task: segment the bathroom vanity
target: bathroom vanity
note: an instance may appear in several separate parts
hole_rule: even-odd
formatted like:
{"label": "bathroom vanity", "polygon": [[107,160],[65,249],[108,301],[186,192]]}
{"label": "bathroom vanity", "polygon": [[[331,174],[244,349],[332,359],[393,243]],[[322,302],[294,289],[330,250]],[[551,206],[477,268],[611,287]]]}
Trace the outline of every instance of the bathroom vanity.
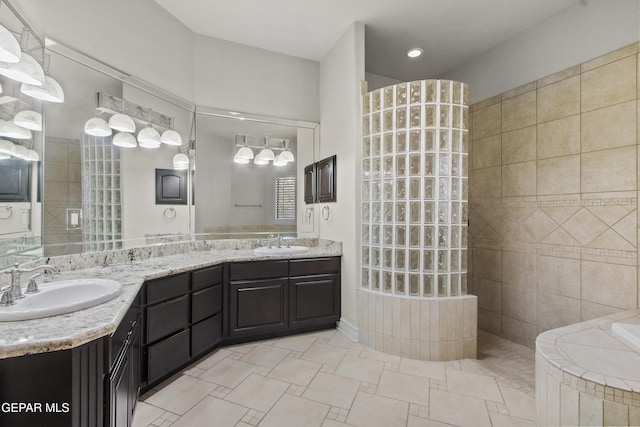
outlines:
{"label": "bathroom vanity", "polygon": [[93,308],[61,316],[18,322],[4,322],[0,325],[8,337],[0,347],[0,387],[3,401],[42,404],[39,412],[16,406],[16,411],[0,411],[0,425],[129,426],[138,396],[195,360],[224,345],[333,327],[340,318],[340,249],[313,248],[306,254],[271,257],[257,257],[247,250],[197,251],[98,268],[80,269],[61,273],[66,276],[100,275],[110,276],[123,283],[124,292],[120,298]]}

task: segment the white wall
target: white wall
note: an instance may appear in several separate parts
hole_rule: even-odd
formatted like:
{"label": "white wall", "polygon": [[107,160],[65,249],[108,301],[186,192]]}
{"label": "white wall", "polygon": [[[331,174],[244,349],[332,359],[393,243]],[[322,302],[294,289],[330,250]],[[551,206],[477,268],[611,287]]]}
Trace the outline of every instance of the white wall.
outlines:
{"label": "white wall", "polygon": [[316,215],[320,214],[324,206],[329,206],[330,216],[328,220],[320,220],[319,237],[343,242],[342,281],[342,318],[352,325],[357,325],[356,295],[359,273],[359,240],[360,162],[360,97],[361,83],[364,79],[364,25],[355,23],[344,34],[320,63],[320,121],[322,125],[319,159],[337,154],[337,203],[316,204]]}
{"label": "white wall", "polygon": [[194,69],[195,73],[193,82],[195,93],[194,100],[196,105],[206,106],[238,111],[311,121],[318,121],[319,115],[318,104],[318,63],[311,61],[268,51],[210,37],[195,35]]}
{"label": "white wall", "polygon": [[640,40],[640,2],[636,0],[588,0],[579,2],[527,29],[493,49],[484,53],[455,69],[443,74],[442,78],[457,80],[468,83],[470,88],[470,102],[474,103],[541,78],[633,43]]}

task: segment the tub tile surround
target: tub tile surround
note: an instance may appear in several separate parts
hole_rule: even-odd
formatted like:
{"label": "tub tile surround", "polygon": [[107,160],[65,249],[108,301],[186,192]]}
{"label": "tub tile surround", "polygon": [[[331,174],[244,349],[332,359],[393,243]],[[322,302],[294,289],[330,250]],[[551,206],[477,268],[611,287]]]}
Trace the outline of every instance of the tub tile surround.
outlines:
{"label": "tub tile surround", "polygon": [[538,425],[640,425],[640,419],[640,354],[638,349],[612,331],[612,323],[618,322],[636,324],[640,323],[640,309],[635,309],[544,332],[536,339],[536,391],[537,421]]}
{"label": "tub tile surround", "polygon": [[[283,256],[255,256],[252,248],[256,246],[256,240],[232,240],[199,241],[158,245],[119,250],[44,258],[22,266],[27,267],[46,264],[54,266],[60,270],[60,274],[46,275],[44,281],[90,278],[108,278],[121,282],[123,291],[117,298],[94,307],[59,316],[14,322],[0,322],[0,358],[16,357],[25,354],[46,352],[72,348],[109,334],[115,330],[138,292],[144,281],[231,261],[246,261],[333,256],[342,256],[342,246],[340,242],[317,239],[296,239],[293,244],[309,246],[310,252]],[[0,278],[1,287],[9,284],[10,278],[3,274]]]}
{"label": "tub tile surround", "polygon": [[[401,426],[534,426],[535,411],[533,380],[534,354],[532,350],[486,333],[479,333],[478,360],[464,360],[448,362],[429,362],[390,355],[352,341],[335,329],[264,341],[220,349],[190,366],[142,396],[134,415],[134,426],[163,426],[210,425],[215,418],[215,426],[320,426],[327,427],[350,426],[374,427]],[[277,361],[273,358],[274,352],[285,356]]]}
{"label": "tub tile surround", "polygon": [[470,278],[469,293],[478,295],[478,324],[480,328],[533,348],[536,336],[544,331],[638,307],[638,214],[637,203],[639,191],[637,146],[640,132],[638,124],[639,87],[638,56],[640,44],[633,44],[471,106],[470,191]]}

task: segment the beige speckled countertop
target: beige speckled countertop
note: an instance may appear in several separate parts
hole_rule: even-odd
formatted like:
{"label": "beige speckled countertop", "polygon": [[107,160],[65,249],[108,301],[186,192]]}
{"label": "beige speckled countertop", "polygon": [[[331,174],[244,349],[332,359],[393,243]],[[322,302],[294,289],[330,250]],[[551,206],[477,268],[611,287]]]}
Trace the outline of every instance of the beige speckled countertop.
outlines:
{"label": "beige speckled countertop", "polygon": [[342,256],[342,245],[338,242],[311,239],[311,243],[303,241],[295,243],[310,246],[310,252],[279,256],[258,256],[254,254],[250,244],[244,241],[194,242],[79,255],[56,257],[42,260],[39,264],[47,263],[60,269],[61,273],[46,279],[52,281],[83,278],[107,278],[119,281],[123,286],[123,293],[113,300],[94,307],[66,314],[39,319],[10,322],[0,322],[0,359],[30,354],[73,348],[114,332],[145,280],[163,277],[227,262]]}

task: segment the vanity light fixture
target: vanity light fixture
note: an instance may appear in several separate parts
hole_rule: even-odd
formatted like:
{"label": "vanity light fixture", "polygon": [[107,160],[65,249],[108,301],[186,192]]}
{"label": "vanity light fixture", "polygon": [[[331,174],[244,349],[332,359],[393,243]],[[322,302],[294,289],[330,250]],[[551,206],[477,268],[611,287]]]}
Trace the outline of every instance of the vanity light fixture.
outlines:
{"label": "vanity light fixture", "polygon": [[173,156],[173,168],[176,170],[183,170],[188,169],[189,165],[189,159],[187,155],[182,153],[179,153]]}
{"label": "vanity light fixture", "polygon": [[116,130],[121,132],[125,132],[134,133],[136,130],[136,126],[132,118],[125,114],[117,113],[112,116],[109,120],[108,125],[111,129]]}
{"label": "vanity light fixture", "polygon": [[87,120],[84,126],[84,132],[89,135],[103,137],[112,135],[112,131],[107,122],[103,119],[96,117]]}
{"label": "vanity light fixture", "polygon": [[16,150],[13,156],[20,159],[25,160],[30,160],[29,150],[25,147],[21,145],[17,144],[15,146]]}
{"label": "vanity light fixture", "polygon": [[239,157],[239,152],[235,154],[233,160],[235,163],[242,164],[247,164],[249,163],[249,159]]}
{"label": "vanity light fixture", "polygon": [[30,130],[24,128],[17,125],[12,121],[6,121],[2,120],[0,123],[0,136],[15,139],[21,140],[25,140],[32,139],[32,134]]}
{"label": "vanity light fixture", "polygon": [[159,132],[154,128],[151,125],[142,129],[138,134],[137,140],[140,147],[147,148],[157,148],[161,146],[160,136]]}
{"label": "vanity light fixture", "polygon": [[422,50],[424,49],[419,48],[415,47],[417,48],[412,48],[406,51],[406,53],[407,57],[412,58],[416,58],[422,55],[424,51]]}
{"label": "vanity light fixture", "polygon": [[138,145],[135,137],[132,133],[126,132],[118,132],[113,136],[112,145],[125,148],[134,148]]}
{"label": "vanity light fixture", "polygon": [[261,162],[264,160],[266,163],[258,163],[261,164],[266,164],[270,161],[274,160],[275,156],[273,152],[269,147],[269,137],[265,135],[264,140],[265,144],[265,148],[262,149],[256,157],[257,158],[259,158]]}
{"label": "vanity light fixture", "polygon": [[48,102],[59,103],[64,102],[64,92],[60,84],[56,80],[45,74],[44,80],[44,84],[40,86],[24,83],[21,86],[20,91],[24,94],[36,99]]}
{"label": "vanity light fixture", "polygon": [[283,158],[282,160],[282,153],[278,155],[277,155],[274,160],[273,163],[274,166],[279,167],[286,166],[287,164],[287,160],[286,162]]}
{"label": "vanity light fixture", "polygon": [[167,129],[169,130],[164,131],[160,137],[160,141],[165,144],[173,146],[181,146],[182,144],[182,139],[179,133],[172,129]]}
{"label": "vanity light fixture", "polygon": [[0,160],[5,160],[10,158],[11,156],[8,154],[7,154],[0,152]]}
{"label": "vanity light fixture", "polygon": [[41,160],[37,152],[31,149],[28,149],[26,154],[27,158],[24,160],[26,160],[34,162]]}
{"label": "vanity light fixture", "polygon": [[280,154],[280,156],[281,160],[287,162],[285,163],[294,162],[294,159],[295,160],[293,155],[289,148],[289,140],[283,140],[283,144],[285,149]]}
{"label": "vanity light fixture", "polygon": [[[234,157],[234,161],[236,160],[236,156],[239,159],[245,160],[249,161],[254,159],[254,154],[252,150],[247,145],[247,140],[246,136],[243,136],[244,140],[244,144],[238,151]],[[244,163],[242,162],[235,162],[238,163]]]}
{"label": "vanity light fixture", "polygon": [[10,63],[16,63],[20,61],[22,56],[20,45],[14,35],[5,27],[0,25],[0,61]]}
{"label": "vanity light fixture", "polygon": [[42,131],[42,115],[36,111],[30,110],[23,110],[18,112],[13,119],[13,122],[17,125],[23,128],[35,131]]}
{"label": "vanity light fixture", "polygon": [[25,83],[37,86],[43,86],[45,81],[45,75],[42,67],[35,58],[28,54],[23,53],[20,62],[14,63],[0,62],[0,74],[18,82]]}

